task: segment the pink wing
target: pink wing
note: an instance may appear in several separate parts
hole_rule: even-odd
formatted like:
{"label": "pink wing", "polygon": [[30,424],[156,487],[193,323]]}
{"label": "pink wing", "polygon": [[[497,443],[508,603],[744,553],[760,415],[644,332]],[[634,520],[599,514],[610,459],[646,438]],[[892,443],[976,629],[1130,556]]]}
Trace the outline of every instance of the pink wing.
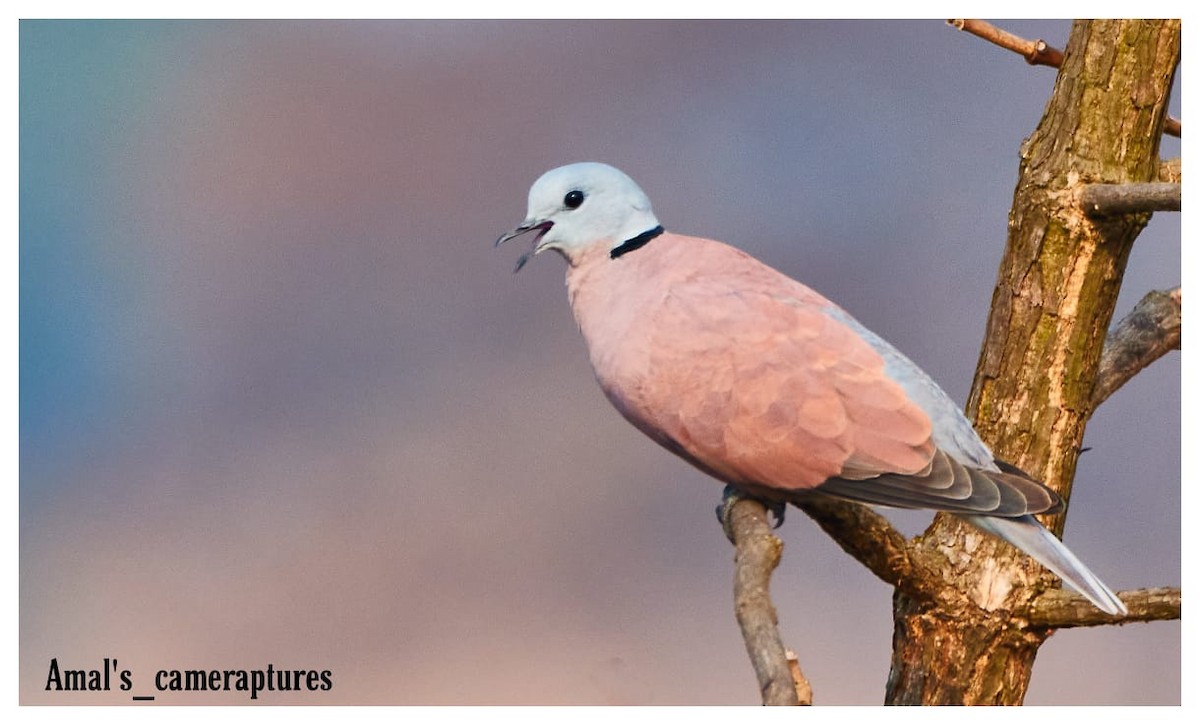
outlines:
{"label": "pink wing", "polygon": [[767,290],[722,288],[728,276],[715,283],[700,279],[673,286],[651,322],[658,337],[652,344],[643,411],[691,457],[729,481],[786,490],[812,488],[835,476],[861,480],[885,473],[916,474],[928,471],[934,454],[929,417],[884,372],[884,360],[852,330],[824,312],[823,298],[780,275],[794,290],[773,285]]}
{"label": "pink wing", "polygon": [[934,446],[930,418],[885,371],[883,358],[852,329],[827,312],[833,305],[815,292],[756,262],[741,275],[701,275],[671,286],[649,323],[653,332],[641,383],[622,391],[617,406],[643,431],[705,471],[759,495],[778,498],[811,489],[867,503],[1011,516],[1058,509],[1062,502],[1048,489],[1016,472],[983,471],[962,465]]}

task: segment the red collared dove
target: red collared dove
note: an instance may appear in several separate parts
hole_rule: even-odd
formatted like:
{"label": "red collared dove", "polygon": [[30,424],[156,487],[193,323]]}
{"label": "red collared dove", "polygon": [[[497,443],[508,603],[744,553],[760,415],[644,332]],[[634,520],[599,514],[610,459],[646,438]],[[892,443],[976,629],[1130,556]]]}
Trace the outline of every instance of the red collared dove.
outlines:
{"label": "red collared dove", "polygon": [[566,259],[569,298],[599,384],[617,410],[646,435],[701,470],[746,494],[778,504],[818,494],[870,504],[949,511],[1031,555],[1108,614],[1126,613],[1122,601],[1031,515],[1062,511],[1061,497],[1015,468],[998,462],[945,392],[904,355],[823,296],[725,243],[664,232],[645,193],[623,171],[590,161],[549,170],[530,188],[527,219],[495,244],[533,231],[533,248],[519,259],[517,270],[533,255],[552,248]]}

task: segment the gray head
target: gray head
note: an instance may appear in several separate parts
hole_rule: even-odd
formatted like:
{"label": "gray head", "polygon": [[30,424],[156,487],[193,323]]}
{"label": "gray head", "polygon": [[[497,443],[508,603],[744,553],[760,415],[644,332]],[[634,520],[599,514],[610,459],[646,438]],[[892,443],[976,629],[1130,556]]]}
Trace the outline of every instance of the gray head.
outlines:
{"label": "gray head", "polygon": [[569,260],[598,244],[610,249],[659,225],[648,198],[636,183],[622,171],[603,163],[583,162],[559,167],[543,174],[530,188],[527,216],[520,226],[496,240],[496,246],[530,231],[537,231],[532,250],[521,257],[517,269],[521,268],[529,257],[547,249],[555,249]]}

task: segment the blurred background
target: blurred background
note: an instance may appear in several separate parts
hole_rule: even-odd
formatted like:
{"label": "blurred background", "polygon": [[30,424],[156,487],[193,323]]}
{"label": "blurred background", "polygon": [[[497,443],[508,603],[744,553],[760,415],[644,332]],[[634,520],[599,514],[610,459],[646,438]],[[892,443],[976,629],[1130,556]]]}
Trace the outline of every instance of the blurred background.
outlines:
{"label": "blurred background", "polygon": [[[596,386],[564,295],[562,261],[546,254],[513,276],[518,247],[493,251],[492,240],[524,218],[527,187],[547,168],[592,159],[616,164],[642,185],[667,229],[726,240],[823,292],[919,362],[961,404],[970,386],[1004,239],[1020,144],[1038,122],[1056,73],[934,21],[890,22],[22,22],[20,29],[20,666],[22,703],[129,703],[129,694],[151,694],[157,669],[329,668],[332,691],[260,696],[262,704],[757,704],[759,694],[731,610],[732,550],[712,515],[722,487],[652,444],[613,411]],[[1100,408],[1089,429],[1065,538],[1114,589],[1180,583],[1180,366],[1177,352],[1150,367]],[[781,530],[787,549],[772,586],[786,643],[798,652],[819,704],[881,704],[890,655],[890,592],[796,511]],[[1040,651],[1029,704],[1179,704],[1179,622],[1060,631]],[[1157,214],[1133,251],[1118,317],[1148,291],[1180,283],[1180,215]],[[98,669],[109,656],[134,673],[133,693],[45,693],[50,658],[65,668]],[[1011,32],[1065,46],[1068,21],[1000,22]],[[249,703],[245,693],[161,694],[159,703]],[[931,517],[907,513],[898,522],[915,534]],[[1166,138],[1163,158],[1179,156],[1179,140]]]}

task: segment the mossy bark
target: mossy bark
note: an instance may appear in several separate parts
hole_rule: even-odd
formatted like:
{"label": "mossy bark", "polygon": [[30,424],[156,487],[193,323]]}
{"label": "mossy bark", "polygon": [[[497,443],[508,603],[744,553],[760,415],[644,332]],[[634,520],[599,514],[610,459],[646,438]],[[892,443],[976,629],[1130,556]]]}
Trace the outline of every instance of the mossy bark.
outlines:
{"label": "mossy bark", "polygon": [[[1155,181],[1159,167],[1159,141],[1180,50],[1180,21],[1117,21],[1077,21],[1073,26],[1052,96],[1037,129],[1022,146],[1019,177],[1009,218],[1008,236],[968,409],[978,431],[998,455],[1070,497],[1077,457],[1091,409],[1092,390],[1099,359],[1133,241],[1149,219],[1149,213],[1094,220],[1084,215],[1077,200],[1084,184]],[[1017,615],[1038,592],[1057,585],[1053,577],[1012,548],[949,516],[939,516],[918,544],[947,556],[950,579],[968,594],[968,601],[953,611],[898,594],[894,604],[895,632],[886,699],[889,704],[1021,704],[1036,654],[1049,633]],[[1061,535],[1064,514],[1042,519]]]}

